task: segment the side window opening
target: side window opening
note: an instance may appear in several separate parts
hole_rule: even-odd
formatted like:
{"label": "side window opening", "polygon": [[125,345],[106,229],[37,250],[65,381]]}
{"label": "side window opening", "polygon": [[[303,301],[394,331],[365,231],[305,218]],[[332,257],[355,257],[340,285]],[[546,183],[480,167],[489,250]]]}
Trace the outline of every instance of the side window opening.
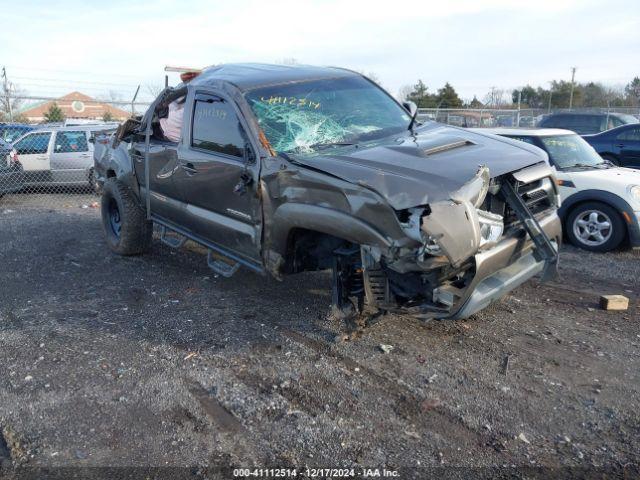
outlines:
{"label": "side window opening", "polygon": [[635,129],[630,129],[625,131],[625,132],[620,133],[616,138],[617,141],[633,141],[640,142],[640,128],[633,128]]}
{"label": "side window opening", "polygon": [[55,153],[71,153],[88,152],[88,145],[86,135],[84,131],[63,131],[56,133],[55,148]]}
{"label": "side window opening", "polygon": [[49,141],[51,136],[50,131],[45,133],[35,133],[29,134],[15,144],[15,148],[18,154],[42,154],[47,153]]}
{"label": "side window opening", "polygon": [[191,147],[243,159],[247,142],[247,137],[232,105],[222,98],[213,96],[201,97],[197,98],[194,105]]}

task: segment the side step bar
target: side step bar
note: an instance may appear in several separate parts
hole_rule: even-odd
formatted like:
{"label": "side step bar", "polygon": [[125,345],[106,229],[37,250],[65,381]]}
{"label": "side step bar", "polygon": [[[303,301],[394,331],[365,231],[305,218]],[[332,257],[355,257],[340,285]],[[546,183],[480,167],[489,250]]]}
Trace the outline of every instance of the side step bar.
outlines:
{"label": "side step bar", "polygon": [[[152,214],[151,219],[154,223],[158,224],[160,228],[160,238],[163,243],[173,248],[180,248],[187,240],[191,240],[203,246],[208,249],[207,260],[207,265],[215,272],[227,278],[232,276],[242,266],[260,274],[267,274],[262,265],[249,261],[211,242],[196,236],[190,232],[180,227],[173,225],[162,218]],[[174,232],[183,238],[171,238],[166,235],[168,231]]]}
{"label": "side step bar", "polygon": [[218,254],[217,254],[210,249],[209,248],[207,258],[207,263],[209,267],[215,272],[227,278],[231,277],[238,270],[240,266],[240,262],[228,263]]}
{"label": "side step bar", "polygon": [[545,261],[544,268],[542,274],[542,281],[547,281],[556,277],[558,268],[558,254],[550,239],[542,229],[524,201],[518,194],[513,186],[510,182],[504,181],[501,186],[501,191],[506,201],[513,210],[520,221],[531,238],[535,246],[533,253],[534,257],[538,262]]}
{"label": "side step bar", "polygon": [[181,235],[179,238],[171,237],[167,237],[167,227],[161,224],[160,229],[160,238],[161,242],[172,248],[176,249],[180,248],[184,245],[187,240],[187,237]]}

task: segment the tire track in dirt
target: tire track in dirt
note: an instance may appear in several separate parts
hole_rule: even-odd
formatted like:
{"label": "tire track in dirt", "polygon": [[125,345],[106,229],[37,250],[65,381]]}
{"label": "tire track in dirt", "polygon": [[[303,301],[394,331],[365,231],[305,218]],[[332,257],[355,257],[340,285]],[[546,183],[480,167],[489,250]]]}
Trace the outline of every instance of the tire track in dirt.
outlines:
{"label": "tire track in dirt", "polygon": [[252,440],[252,435],[236,417],[198,382],[194,380],[185,379],[185,383],[188,391],[199,403],[204,412],[209,418],[226,444],[230,446],[228,453],[236,457],[246,465],[261,465],[266,464],[266,459],[263,455],[259,454],[259,450]]}
{"label": "tire track in dirt", "polygon": [[486,436],[474,430],[448,412],[439,405],[435,406],[423,403],[425,399],[420,398],[408,388],[390,380],[379,373],[338,352],[328,343],[314,339],[292,330],[285,328],[279,331],[285,336],[295,342],[333,359],[353,372],[357,367],[360,373],[366,374],[371,380],[367,382],[369,390],[378,391],[381,397],[386,396],[392,398],[395,403],[394,410],[398,416],[408,422],[420,427],[425,431],[434,432],[448,439],[447,443],[473,451],[482,450],[485,454],[494,455],[498,453],[494,447],[499,439]]}

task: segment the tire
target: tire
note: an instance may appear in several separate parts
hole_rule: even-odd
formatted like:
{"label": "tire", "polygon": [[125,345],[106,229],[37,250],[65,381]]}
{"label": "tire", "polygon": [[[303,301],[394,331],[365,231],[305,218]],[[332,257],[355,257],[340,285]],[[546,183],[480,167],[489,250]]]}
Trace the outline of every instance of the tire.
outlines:
{"label": "tire", "polygon": [[101,200],[101,216],[107,242],[111,250],[120,255],[137,255],[147,252],[151,247],[153,228],[152,222],[146,220],[145,213],[137,201],[132,191],[123,182],[111,177],[104,185]]}
{"label": "tire", "polygon": [[608,161],[612,163],[616,166],[620,166],[620,161],[616,156],[609,154],[602,154],[601,156],[603,159]]}
{"label": "tire", "polygon": [[565,226],[566,235],[572,244],[583,249],[596,252],[606,252],[614,249],[620,245],[626,234],[626,227],[619,213],[613,208],[606,204],[594,201],[581,204],[575,207],[568,215]]}
{"label": "tire", "polygon": [[89,173],[88,179],[89,185],[90,190],[95,193],[99,195],[102,193],[102,188],[100,184],[95,177],[94,171],[93,167]]}

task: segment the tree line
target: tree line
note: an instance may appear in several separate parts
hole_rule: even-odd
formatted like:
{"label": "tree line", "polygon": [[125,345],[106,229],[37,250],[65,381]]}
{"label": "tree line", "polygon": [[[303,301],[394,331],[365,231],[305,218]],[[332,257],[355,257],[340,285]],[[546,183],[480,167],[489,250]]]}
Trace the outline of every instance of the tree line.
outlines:
{"label": "tree line", "polygon": [[547,109],[568,108],[570,104],[575,108],[596,107],[640,107],[640,77],[636,76],[625,87],[613,87],[597,82],[574,83],[573,88],[573,98],[571,99],[572,82],[561,80],[551,80],[549,88],[535,87],[528,85],[518,89],[509,90],[493,88],[480,100],[475,96],[470,100],[463,100],[449,82],[432,94],[424,81],[420,80],[414,85],[405,86],[399,90],[398,97],[403,101],[413,101],[419,108],[512,108],[520,104],[521,108],[532,108]]}

